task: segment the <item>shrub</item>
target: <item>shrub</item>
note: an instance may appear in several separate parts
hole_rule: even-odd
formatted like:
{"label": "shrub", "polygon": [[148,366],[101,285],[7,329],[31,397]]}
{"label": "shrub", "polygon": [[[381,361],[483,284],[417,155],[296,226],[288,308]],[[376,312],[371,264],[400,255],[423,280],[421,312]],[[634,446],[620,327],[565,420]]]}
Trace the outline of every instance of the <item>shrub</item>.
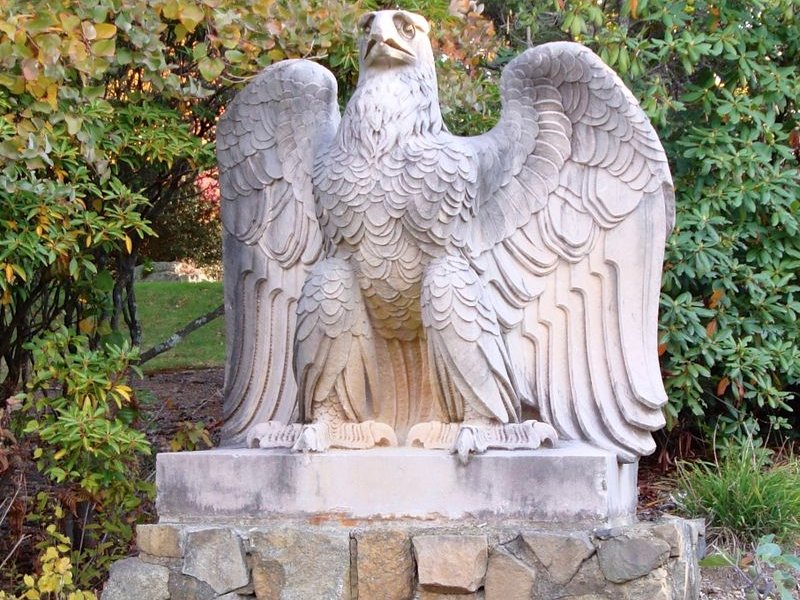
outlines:
{"label": "shrub", "polygon": [[800,462],[794,457],[779,463],[773,463],[766,452],[761,451],[753,444],[729,447],[722,457],[712,462],[704,461],[678,463],[677,480],[679,489],[678,504],[688,515],[707,518],[711,526],[724,536],[731,535],[738,539],[753,543],[764,536],[773,534],[779,541],[793,543],[800,535]]}
{"label": "shrub", "polygon": [[79,565],[74,578],[80,584],[90,588],[101,580],[109,563],[126,555],[132,536],[136,510],[143,496],[152,495],[152,485],[139,478],[143,457],[149,455],[150,449],[144,435],[134,428],[137,410],[126,380],[130,361],[136,360],[136,353],[125,347],[107,345],[92,349],[86,336],[73,334],[63,328],[28,344],[34,360],[34,368],[25,391],[17,396],[23,408],[16,413],[17,429],[36,444],[33,454],[38,469],[55,489],[55,493],[40,492],[27,520],[46,526],[53,524],[52,514],[63,513],[83,522],[74,529],[70,557],[73,565]]}

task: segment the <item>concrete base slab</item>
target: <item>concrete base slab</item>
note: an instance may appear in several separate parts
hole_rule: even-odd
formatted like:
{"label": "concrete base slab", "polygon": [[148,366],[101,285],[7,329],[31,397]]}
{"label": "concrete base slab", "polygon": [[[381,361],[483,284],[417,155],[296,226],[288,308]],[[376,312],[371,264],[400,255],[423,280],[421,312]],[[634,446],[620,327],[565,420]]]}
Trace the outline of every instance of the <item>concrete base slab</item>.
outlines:
{"label": "concrete base slab", "polygon": [[177,522],[254,523],[272,518],[425,519],[520,519],[543,522],[604,522],[632,520],[635,512],[637,464],[618,465],[613,454],[579,443],[561,442],[557,448],[532,451],[491,451],[472,457],[465,466],[456,456],[440,451],[411,448],[383,448],[298,455],[285,450],[217,449],[209,451],[159,454],[157,458],[157,508],[161,523]]}

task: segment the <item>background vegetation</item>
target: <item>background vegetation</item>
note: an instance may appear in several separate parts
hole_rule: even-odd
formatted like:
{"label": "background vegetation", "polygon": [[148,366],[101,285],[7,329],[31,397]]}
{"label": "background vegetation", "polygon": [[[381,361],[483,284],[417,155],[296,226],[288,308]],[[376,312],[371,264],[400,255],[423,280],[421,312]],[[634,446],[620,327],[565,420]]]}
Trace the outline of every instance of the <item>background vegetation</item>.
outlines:
{"label": "background vegetation", "polygon": [[[34,457],[65,518],[29,495],[14,495],[18,523],[42,523],[41,532],[29,541],[44,547],[54,542],[44,525],[80,517],[96,526],[91,535],[70,536],[71,564],[96,564],[75,584],[89,588],[102,579],[102,563],[125,553],[138,501],[148,489],[116,487],[114,504],[134,512],[114,513],[97,482],[123,468],[132,473],[146,465],[147,446],[136,434],[136,406],[122,378],[142,337],[132,273],[143,249],[156,259],[173,249],[202,262],[216,259],[218,228],[213,182],[215,121],[236,90],[265,65],[289,57],[312,57],[335,71],[344,103],[356,82],[355,22],[362,10],[381,7],[381,1],[288,0],[56,0],[46,3],[10,0],[0,14],[0,464],[7,490],[22,456]],[[452,131],[464,134],[485,130],[497,118],[499,103],[496,86],[503,64],[528,45],[567,38],[591,46],[629,85],[655,123],[671,161],[678,195],[677,225],[668,247],[662,300],[660,353],[669,396],[670,437],[662,441],[667,456],[693,437],[734,441],[790,435],[800,368],[797,273],[800,268],[800,128],[798,122],[800,27],[796,0],[615,0],[487,1],[482,15],[473,1],[409,0],[394,4],[426,14],[432,20],[444,114]],[[146,241],[156,229],[165,241]]]}

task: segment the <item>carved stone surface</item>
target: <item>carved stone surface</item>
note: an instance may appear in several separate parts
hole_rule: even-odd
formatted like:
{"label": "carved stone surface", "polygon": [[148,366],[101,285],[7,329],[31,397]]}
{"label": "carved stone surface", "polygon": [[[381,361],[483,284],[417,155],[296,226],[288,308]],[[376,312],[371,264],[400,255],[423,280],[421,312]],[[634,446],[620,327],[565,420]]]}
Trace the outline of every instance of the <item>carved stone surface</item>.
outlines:
{"label": "carved stone surface", "polygon": [[[224,444],[316,450],[406,444],[455,450],[463,457],[492,448],[536,448],[555,439],[582,440],[615,453],[623,463],[653,451],[652,432],[665,424],[661,408],[666,401],[657,358],[657,313],[663,248],[674,219],[672,183],[663,149],[644,113],[619,79],[588,49],[573,43],[549,43],[530,49],[509,63],[502,76],[503,113],[496,127],[480,137],[457,137],[446,131],[440,112],[428,22],[406,11],[378,11],[362,17],[359,85],[340,116],[335,78],[325,68],[306,60],[284,61],[269,67],[239,94],[221,118],[217,129],[224,230],[225,289],[229,351],[226,370]],[[522,405],[531,405],[541,422],[523,422]]]}
{"label": "carved stone surface", "polygon": [[493,450],[474,457],[465,465],[454,456],[440,451],[404,448],[380,448],[368,450],[333,450],[325,453],[304,455],[282,450],[219,449],[199,452],[158,454],[156,471],[157,507],[162,523],[213,520],[220,522],[246,522],[269,518],[310,518],[334,515],[344,518],[380,518],[455,519],[474,518],[525,519],[548,522],[603,522],[632,519],[636,504],[636,465],[619,465],[613,453],[575,442],[561,442],[559,448],[510,452]]}

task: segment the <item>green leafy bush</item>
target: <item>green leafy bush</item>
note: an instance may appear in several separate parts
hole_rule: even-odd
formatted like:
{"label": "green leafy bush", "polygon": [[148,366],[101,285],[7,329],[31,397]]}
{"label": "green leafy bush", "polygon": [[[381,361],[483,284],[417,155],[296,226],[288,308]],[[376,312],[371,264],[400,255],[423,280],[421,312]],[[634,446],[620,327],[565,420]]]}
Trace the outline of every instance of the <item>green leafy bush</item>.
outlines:
{"label": "green leafy bush", "polygon": [[79,566],[74,577],[79,584],[88,587],[98,583],[111,561],[126,555],[133,535],[133,516],[143,497],[153,494],[152,486],[140,476],[144,458],[150,454],[150,448],[145,436],[134,428],[137,412],[126,378],[130,363],[137,355],[127,348],[107,345],[92,349],[86,336],[72,334],[63,328],[28,344],[34,360],[34,369],[25,391],[17,396],[23,407],[17,413],[18,429],[36,444],[33,454],[37,467],[60,492],[56,495],[40,493],[28,519],[51,525],[53,513],[71,511],[74,518],[83,517],[80,533],[74,535],[70,556],[73,565]]}
{"label": "green leafy bush", "polygon": [[768,453],[752,444],[728,448],[722,457],[712,462],[678,462],[677,481],[679,488],[678,502],[683,511],[692,516],[707,518],[710,526],[725,536],[753,543],[765,535],[774,535],[779,541],[793,543],[800,537],[800,461],[794,458],[775,464],[771,462]]}

